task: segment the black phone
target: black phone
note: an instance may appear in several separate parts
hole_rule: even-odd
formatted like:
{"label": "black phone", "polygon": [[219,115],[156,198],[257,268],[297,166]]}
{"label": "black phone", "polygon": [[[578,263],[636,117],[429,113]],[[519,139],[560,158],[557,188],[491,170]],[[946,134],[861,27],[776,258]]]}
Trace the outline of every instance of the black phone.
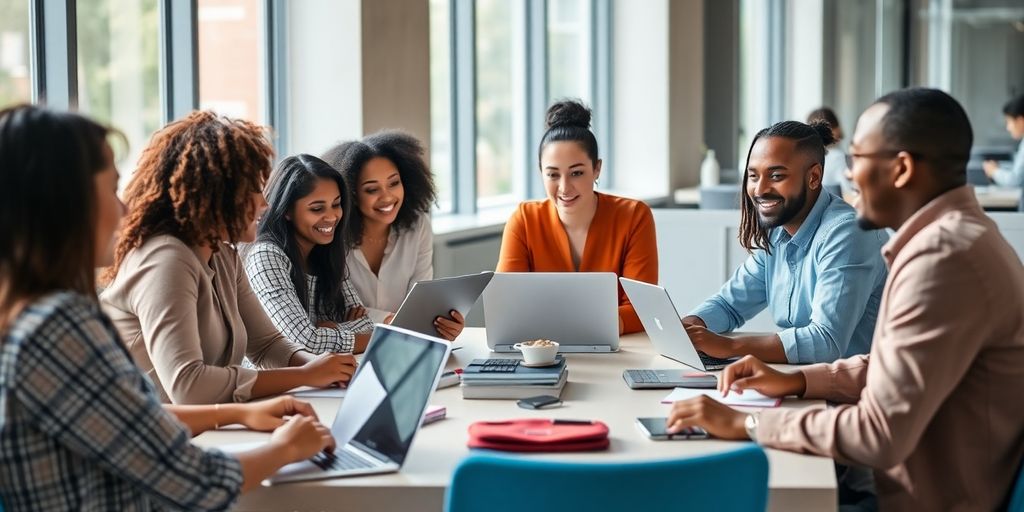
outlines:
{"label": "black phone", "polygon": [[540,395],[522,399],[517,401],[518,406],[525,409],[537,409],[556,404],[561,404],[560,398],[548,395]]}
{"label": "black phone", "polygon": [[705,430],[699,427],[690,427],[679,432],[671,434],[667,432],[666,427],[667,417],[639,417],[636,421],[638,428],[648,437],[653,440],[674,440],[697,439],[706,439],[710,436]]}

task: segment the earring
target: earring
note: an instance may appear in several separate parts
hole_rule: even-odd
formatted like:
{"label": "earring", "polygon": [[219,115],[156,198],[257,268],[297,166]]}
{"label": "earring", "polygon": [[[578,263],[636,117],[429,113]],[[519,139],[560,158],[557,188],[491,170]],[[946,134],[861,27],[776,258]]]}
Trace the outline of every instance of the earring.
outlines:
{"label": "earring", "polygon": [[600,185],[599,184],[599,179],[595,179],[594,184],[596,186]]}

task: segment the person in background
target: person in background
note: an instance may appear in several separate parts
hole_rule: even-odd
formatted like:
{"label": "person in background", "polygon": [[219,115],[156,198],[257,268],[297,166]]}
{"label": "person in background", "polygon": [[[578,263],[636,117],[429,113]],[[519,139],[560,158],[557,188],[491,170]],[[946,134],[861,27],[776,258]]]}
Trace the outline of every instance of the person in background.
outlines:
{"label": "person in background", "polygon": [[[377,323],[389,322],[414,284],[419,281],[433,279],[433,237],[429,212],[437,197],[432,175],[424,158],[423,146],[414,136],[398,131],[382,131],[359,140],[338,144],[325,152],[322,158],[342,174],[353,206],[348,213],[349,219],[344,225],[348,247],[347,264],[352,281],[372,320]],[[440,316],[433,322],[439,336],[452,341],[464,330],[465,320],[459,312],[452,310],[448,317]]]}
{"label": "person in background", "polygon": [[[239,402],[280,393],[302,385],[321,387],[347,382],[356,368],[353,356],[327,353],[315,357],[299,343],[287,339],[273,326],[252,290],[234,245],[255,239],[257,217],[266,205],[261,191],[271,168],[272,149],[262,128],[248,122],[221,117],[209,111],[196,111],[156,132],[143,154],[125,194],[129,209],[115,249],[113,265],[103,274],[109,284],[100,296],[101,303],[131,351],[136,363],[155,381],[163,401],[184,404]],[[241,366],[246,356],[259,370]]]}
{"label": "person in background", "polygon": [[1006,129],[1014,140],[1020,140],[1019,145],[1012,162],[1001,163],[990,160],[984,161],[984,170],[987,176],[997,185],[1008,187],[1024,187],[1024,93],[1014,98],[1005,104],[1003,109],[1006,125]]}
{"label": "person in background", "polygon": [[[835,195],[822,193],[821,178],[825,148],[833,142],[831,128],[825,122],[808,125],[795,121],[782,121],[758,132],[751,145],[743,178],[744,193],[741,204],[740,244],[752,254],[718,292],[682,319],[696,348],[710,356],[725,359],[750,354],[768,362],[798,364],[826,362],[869,351],[886,272],[878,251],[886,239],[881,232],[865,232],[857,228],[854,209]],[[730,338],[719,334],[737,329],[767,307],[780,332],[772,334]]]}
{"label": "person in background", "polygon": [[[497,272],[613,272],[618,276],[655,284],[658,280],[658,257],[653,214],[644,202],[597,192],[595,188],[600,177],[602,165],[595,136],[590,129],[591,112],[582,102],[565,100],[554,104],[547,111],[545,132],[539,144],[539,165],[547,199],[522,202],[505,225]],[[638,332],[644,328],[621,286],[618,290],[619,306],[619,334]]]}
{"label": "person in background", "polygon": [[[108,138],[110,130],[74,113],[56,113],[29,105],[0,110],[0,217],[20,221],[0,224],[0,409],[0,503],[6,511],[148,510],[156,507],[189,510],[228,510],[243,491],[252,490],[280,467],[334,448],[334,441],[308,404],[287,396],[257,403],[195,406],[162,406],[152,385],[137,368],[108,318],[100,310],[95,292],[95,266],[110,264],[113,237],[124,209],[116,195],[118,176]],[[192,445],[189,437],[234,422],[256,430],[275,430],[266,446],[230,455]]]}
{"label": "person in background", "polygon": [[847,163],[847,155],[839,145],[845,136],[837,116],[831,108],[821,107],[808,114],[806,123],[824,122],[828,124],[832,133],[833,142],[827,146],[823,167],[822,187],[839,187],[840,192],[846,192],[851,188],[849,181],[846,177]]}
{"label": "person in background", "polygon": [[967,181],[966,168],[973,137],[967,114],[954,98],[937,89],[910,88],[882,96],[860,116],[851,146],[853,183],[859,189],[858,222],[866,229],[892,228],[898,230],[881,251],[890,270],[871,352],[785,374],[750,356],[726,368],[718,381],[722,394],[752,389],[775,398],[794,395],[837,403],[834,407],[778,408],[748,415],[709,399],[675,402],[667,422],[671,431],[697,424],[721,439],[751,439],[766,447],[834,458],[839,463],[873,467],[880,510],[995,510],[1005,508],[1024,455],[1024,402],[1019,399],[1024,365],[1024,266],[993,220],[985,214]]}
{"label": "person in background", "polygon": [[268,209],[259,221],[256,242],[249,247],[245,259],[245,267],[253,290],[276,327],[289,339],[300,342],[313,353],[336,352],[363,353],[368,343],[373,324],[347,276],[344,235],[339,229],[349,208],[349,195],[341,175],[323,160],[306,153],[285,158],[271,175],[266,194]]}

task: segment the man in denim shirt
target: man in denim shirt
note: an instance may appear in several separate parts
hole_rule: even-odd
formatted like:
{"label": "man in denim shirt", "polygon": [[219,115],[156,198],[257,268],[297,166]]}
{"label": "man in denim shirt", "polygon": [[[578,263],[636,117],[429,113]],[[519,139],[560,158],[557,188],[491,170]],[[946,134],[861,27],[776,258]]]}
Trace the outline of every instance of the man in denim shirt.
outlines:
{"label": "man in denim shirt", "polygon": [[[882,232],[867,232],[858,228],[854,209],[839,198],[821,190],[825,147],[832,142],[832,134],[827,124],[808,125],[794,121],[782,121],[758,133],[750,150],[743,182],[746,193],[742,200],[740,242],[752,254],[720,291],[682,319],[696,348],[717,359],[751,354],[763,361],[792,364],[826,362],[869,351],[886,273],[880,250],[887,238]],[[781,331],[771,335],[730,338],[716,334],[737,329],[767,306]]]}

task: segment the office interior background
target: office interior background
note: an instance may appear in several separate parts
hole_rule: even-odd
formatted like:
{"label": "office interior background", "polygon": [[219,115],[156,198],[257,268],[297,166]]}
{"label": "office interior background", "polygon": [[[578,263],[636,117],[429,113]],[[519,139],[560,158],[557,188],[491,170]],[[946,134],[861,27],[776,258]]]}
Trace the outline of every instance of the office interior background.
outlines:
{"label": "office interior background", "polygon": [[[599,188],[670,207],[675,189],[696,185],[705,148],[715,150],[724,181],[735,180],[753,133],[779,120],[804,118],[821,104],[835,108],[849,141],[858,114],[883,92],[916,84],[950,91],[965,107],[974,126],[976,148],[1013,149],[1001,112],[1003,102],[1024,91],[1024,2],[1013,0],[0,0],[0,105],[29,101],[78,110],[121,130],[128,140],[120,161],[123,188],[148,137],[162,125],[198,107],[268,125],[279,157],[300,152],[319,154],[332,144],[386,128],[406,129],[426,143],[440,194],[434,217],[436,275],[443,276],[494,268],[503,222],[518,200],[543,197],[536,158],[548,103],[572,96],[591,104],[604,167]],[[721,271],[730,273],[743,254],[729,255]],[[713,291],[725,278],[716,275],[707,280]],[[708,292],[697,285],[695,298]]]}

